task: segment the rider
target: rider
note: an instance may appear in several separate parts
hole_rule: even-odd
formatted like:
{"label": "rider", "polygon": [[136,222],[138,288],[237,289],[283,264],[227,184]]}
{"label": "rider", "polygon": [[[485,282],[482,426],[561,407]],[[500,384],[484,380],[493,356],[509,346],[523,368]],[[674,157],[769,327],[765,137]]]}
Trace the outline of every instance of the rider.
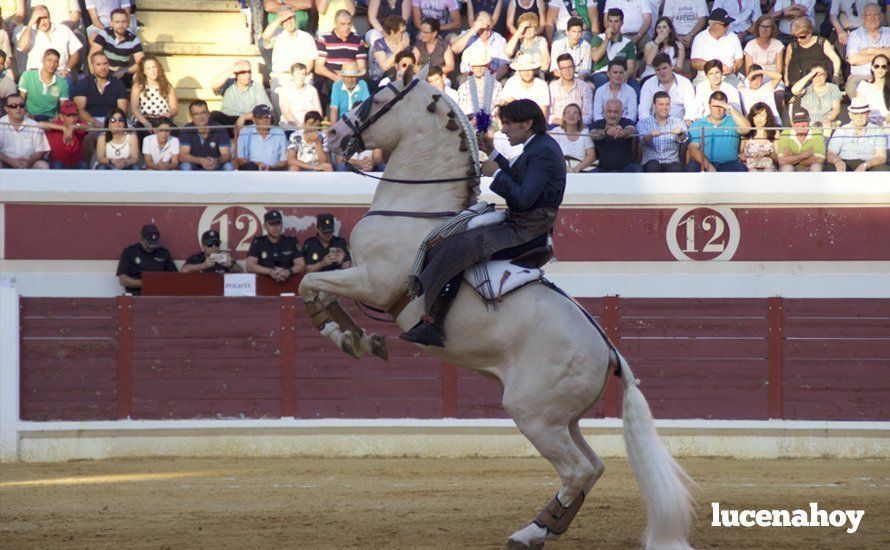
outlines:
{"label": "rider", "polygon": [[399,337],[412,343],[444,347],[444,319],[457,293],[463,271],[473,265],[493,259],[512,259],[528,251],[544,246],[555,222],[558,208],[562,201],[566,182],[566,170],[562,152],[557,142],[547,134],[547,124],[541,108],[532,100],[520,99],[501,106],[499,115],[503,130],[512,146],[524,145],[523,153],[512,162],[497,153],[490,138],[479,134],[479,146],[490,158],[482,164],[482,174],[494,177],[489,189],[505,199],[508,207],[506,219],[503,224],[481,227],[448,237],[433,247],[427,255],[427,263],[419,277],[425,299],[425,313],[420,322]]}

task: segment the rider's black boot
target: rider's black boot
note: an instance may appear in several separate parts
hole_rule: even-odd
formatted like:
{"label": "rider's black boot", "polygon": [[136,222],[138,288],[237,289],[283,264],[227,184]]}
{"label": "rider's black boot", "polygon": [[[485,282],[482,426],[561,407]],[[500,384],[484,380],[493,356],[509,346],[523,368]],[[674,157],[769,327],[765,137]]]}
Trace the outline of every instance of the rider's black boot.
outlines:
{"label": "rider's black boot", "polygon": [[444,320],[454,300],[454,296],[442,293],[438,296],[431,309],[430,313],[422,316],[420,321],[408,331],[400,335],[399,338],[414,343],[431,346],[444,347]]}

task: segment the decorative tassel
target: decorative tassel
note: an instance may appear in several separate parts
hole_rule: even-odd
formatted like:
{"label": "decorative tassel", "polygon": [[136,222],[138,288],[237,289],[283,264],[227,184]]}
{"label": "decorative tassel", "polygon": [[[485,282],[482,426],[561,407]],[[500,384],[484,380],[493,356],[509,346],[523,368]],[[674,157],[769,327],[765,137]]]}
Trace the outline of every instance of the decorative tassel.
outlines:
{"label": "decorative tassel", "polygon": [[436,101],[432,101],[426,108],[430,113],[435,113],[436,109]]}
{"label": "decorative tassel", "polygon": [[465,139],[461,139],[459,149],[460,152],[465,152],[469,150],[469,148],[466,140]]}
{"label": "decorative tassel", "polygon": [[455,131],[459,129],[459,125],[458,124],[454,118],[450,118],[447,124],[446,123],[446,128],[450,131]]}

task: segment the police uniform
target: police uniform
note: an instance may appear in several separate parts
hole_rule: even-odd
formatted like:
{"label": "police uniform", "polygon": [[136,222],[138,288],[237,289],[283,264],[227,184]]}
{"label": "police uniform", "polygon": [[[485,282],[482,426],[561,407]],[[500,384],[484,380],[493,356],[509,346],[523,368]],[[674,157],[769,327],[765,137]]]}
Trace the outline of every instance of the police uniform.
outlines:
{"label": "police uniform", "polygon": [[[231,272],[235,265],[233,260],[232,266],[228,267],[220,263],[216,263],[210,268],[199,271],[199,273],[218,273],[222,274]],[[205,262],[207,258],[204,252],[200,252],[188,257],[185,262],[186,264],[199,265]]]}
{"label": "police uniform", "polygon": [[[141,279],[142,272],[178,272],[170,253],[166,248],[158,247],[147,253],[140,243],[136,243],[124,249],[121,255],[117,269],[116,275],[126,275],[135,279]],[[141,295],[141,288],[136,287],[132,288],[127,287],[126,291],[134,295]]]}
{"label": "police uniform", "polygon": [[266,234],[253,239],[248,252],[248,257],[253,257],[257,258],[258,264],[269,269],[277,267],[292,269],[294,260],[302,257],[302,251],[297,238],[281,235],[277,242],[272,242]]}
{"label": "police uniform", "polygon": [[[345,255],[344,262],[351,262],[351,255],[349,250],[347,241],[339,237],[332,237],[329,246],[324,246],[320,239],[316,237],[312,237],[305,242],[303,248],[303,256],[306,264],[311,265],[319,263],[327,256],[331,248],[338,248],[344,251]],[[320,269],[319,271],[333,271],[339,269],[342,264],[332,264]]]}

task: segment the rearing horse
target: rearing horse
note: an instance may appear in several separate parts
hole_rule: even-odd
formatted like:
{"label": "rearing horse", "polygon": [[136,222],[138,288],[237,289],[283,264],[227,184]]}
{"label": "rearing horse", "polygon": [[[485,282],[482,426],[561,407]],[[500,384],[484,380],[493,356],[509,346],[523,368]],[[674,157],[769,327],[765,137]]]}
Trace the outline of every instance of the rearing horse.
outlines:
{"label": "rearing horse", "polygon": [[[619,373],[624,386],[623,408],[624,430],[628,456],[645,501],[648,516],[642,545],[655,550],[689,548],[688,539],[693,516],[691,499],[684,482],[687,476],[663,446],[656,433],[651,413],[630,369],[574,301],[541,284],[530,284],[516,291],[491,312],[466,284],[459,292],[446,321],[447,346],[425,350],[448,362],[498,378],[503,386],[502,405],[534,447],[554,466],[563,483],[557,495],[532,522],[513,533],[507,541],[507,548],[537,548],[563,534],[605,468],[582,435],[578,421],[602,394],[610,372]],[[367,337],[341,310],[332,295],[374,303],[391,312],[402,329],[413,327],[423,312],[422,298],[405,305],[406,285],[414,257],[409,251],[418,250],[427,234],[447,219],[448,212],[459,212],[476,201],[478,151],[471,126],[455,102],[425,83],[427,67],[414,80],[412,72],[377,92],[328,131],[331,149],[382,148],[392,153],[368,213],[356,225],[351,234],[352,267],[345,270],[312,273],[304,276],[299,290],[317,326],[342,349],[357,357],[365,350],[385,358],[385,344],[381,337]],[[423,179],[435,181],[425,185],[417,184]]]}

